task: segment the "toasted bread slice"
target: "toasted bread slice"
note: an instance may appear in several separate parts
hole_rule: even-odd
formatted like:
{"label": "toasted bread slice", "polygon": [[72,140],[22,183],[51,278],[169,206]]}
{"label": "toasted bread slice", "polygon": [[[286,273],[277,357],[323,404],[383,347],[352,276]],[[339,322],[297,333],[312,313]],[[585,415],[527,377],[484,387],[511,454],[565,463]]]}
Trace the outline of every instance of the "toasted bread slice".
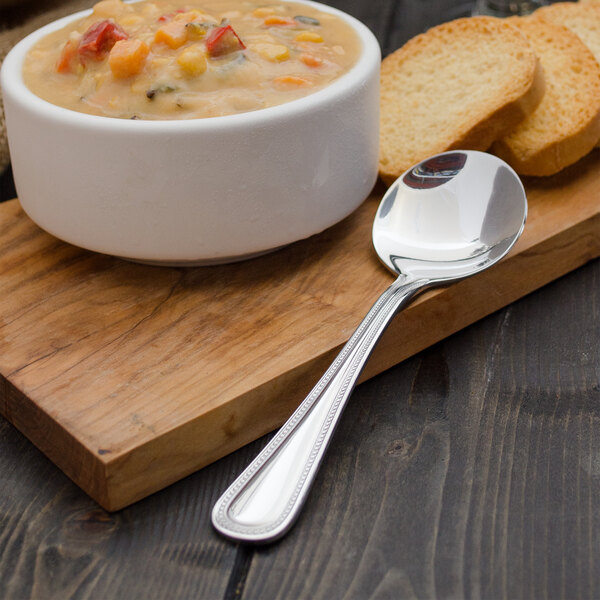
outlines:
{"label": "toasted bread slice", "polygon": [[510,21],[526,35],[539,57],[544,71],[546,90],[543,99],[534,111],[520,123],[504,138],[494,143],[492,151],[509,163],[518,174],[540,176],[551,175],[572,164],[591,151],[600,137],[600,67],[587,47],[572,31],[560,25],[532,18],[515,18]]}
{"label": "toasted bread slice", "polygon": [[538,9],[533,13],[532,17],[538,19],[548,22],[567,27],[581,38],[595,56],[596,60],[600,63],[600,2],[559,2],[542,7]]}
{"label": "toasted bread slice", "polygon": [[[533,15],[535,18],[539,18],[545,21],[566,26],[572,31],[579,36],[592,52],[600,64],[600,0],[581,0],[575,3],[569,2],[560,2],[543,7],[535,11]],[[600,148],[600,138],[596,145]]]}
{"label": "toasted bread slice", "polygon": [[409,41],[401,48],[384,59],[382,64],[381,85],[380,176],[389,184],[414,164],[433,154],[457,148],[487,150],[494,140],[502,136],[534,110],[544,94],[543,74],[536,55],[525,36],[516,28],[500,19],[489,17],[472,17],[459,19],[435,27]]}

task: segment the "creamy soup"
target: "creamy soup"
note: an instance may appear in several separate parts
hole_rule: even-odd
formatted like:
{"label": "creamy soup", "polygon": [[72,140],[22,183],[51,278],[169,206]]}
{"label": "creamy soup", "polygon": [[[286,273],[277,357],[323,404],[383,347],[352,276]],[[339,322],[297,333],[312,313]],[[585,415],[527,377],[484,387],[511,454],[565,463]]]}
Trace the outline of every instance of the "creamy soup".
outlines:
{"label": "creamy soup", "polygon": [[338,17],[306,5],[286,2],[268,4],[240,0],[160,0],[125,3],[120,0],[103,0],[95,5],[90,15],[46,36],[29,52],[24,65],[24,80],[35,94],[52,103],[79,112],[128,119],[186,119],[226,115],[255,110],[284,103],[319,90],[349,70],[356,61],[360,50],[360,41],[351,27]]}

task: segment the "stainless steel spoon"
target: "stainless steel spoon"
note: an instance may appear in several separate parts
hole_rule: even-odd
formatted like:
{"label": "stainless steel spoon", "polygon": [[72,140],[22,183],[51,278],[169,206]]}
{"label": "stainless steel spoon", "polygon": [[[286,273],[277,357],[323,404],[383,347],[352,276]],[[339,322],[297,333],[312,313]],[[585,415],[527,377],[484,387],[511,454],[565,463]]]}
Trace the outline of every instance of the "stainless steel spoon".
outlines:
{"label": "stainless steel spoon", "polygon": [[433,156],[407,171],[388,190],[380,204],[373,224],[373,244],[380,258],[399,278],[381,295],[333,363],[301,405],[251,464],[233,483],[215,505],[212,515],[213,524],[218,531],[231,539],[257,543],[273,541],[286,533],[299,513],[343,409],[361,371],[382,333],[395,314],[418,292],[433,286],[444,285],[477,273],[491,266],[507,254],[522,232],[527,214],[526,196],[519,178],[507,164],[492,155],[474,151],[452,151]]}

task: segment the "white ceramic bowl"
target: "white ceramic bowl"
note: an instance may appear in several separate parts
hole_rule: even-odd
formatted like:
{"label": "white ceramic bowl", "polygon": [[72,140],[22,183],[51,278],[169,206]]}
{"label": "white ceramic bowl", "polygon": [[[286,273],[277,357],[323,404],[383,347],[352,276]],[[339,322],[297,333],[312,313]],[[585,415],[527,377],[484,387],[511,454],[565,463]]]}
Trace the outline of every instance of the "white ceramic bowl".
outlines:
{"label": "white ceramic bowl", "polygon": [[207,264],[240,259],[262,253],[318,233],[347,216],[363,202],[375,183],[377,172],[380,49],[372,33],[357,20],[328,6],[305,2],[342,18],[356,31],[363,46],[359,60],[349,72],[320,91],[282,105],[243,114],[182,121],[129,120],[87,115],[52,105],[30,92],[21,78],[24,56],[41,37],[90,12],[85,11],[45,26],[16,45],[6,57],[0,73],[12,165],[18,197],[29,217],[52,235],[80,247],[133,260],[162,264]]}

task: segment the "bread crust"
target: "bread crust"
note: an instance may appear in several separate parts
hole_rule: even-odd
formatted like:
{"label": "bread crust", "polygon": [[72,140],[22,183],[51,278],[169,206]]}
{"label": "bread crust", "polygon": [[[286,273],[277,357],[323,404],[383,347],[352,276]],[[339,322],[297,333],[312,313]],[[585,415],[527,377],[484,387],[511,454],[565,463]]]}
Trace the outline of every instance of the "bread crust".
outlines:
{"label": "bread crust", "polygon": [[492,150],[496,155],[504,160],[514,168],[519,175],[538,176],[549,176],[557,173],[566,167],[576,162],[591,151],[594,147],[600,135],[600,112],[585,130],[575,133],[559,141],[553,142],[525,160],[516,154],[514,150],[502,140],[495,143]]}
{"label": "bread crust", "polygon": [[[383,61],[381,80],[381,124],[380,177],[389,184],[414,164],[432,154],[458,148],[466,149],[487,150],[496,139],[504,135],[537,106],[544,94],[544,78],[537,57],[526,38],[520,31],[499,19],[491,17],[471,17],[456,20],[437,26],[414,38]],[[455,98],[464,99],[464,108],[458,118],[450,109],[429,115],[423,109],[423,105],[442,96],[449,89]],[[491,81],[490,90],[485,90],[481,99],[481,82],[476,73],[482,68],[484,54],[488,65],[492,64],[501,81]],[[458,68],[467,70],[466,74],[457,73],[446,53],[459,55],[464,64]],[[418,122],[411,122],[411,110],[424,117]],[[425,78],[419,68],[430,70],[433,75]],[[470,43],[482,52],[472,52],[469,47],[462,48]],[[422,90],[415,90],[422,78],[426,80]],[[442,60],[439,72],[435,73],[438,57]],[[414,149],[408,148],[409,135],[413,143]],[[403,131],[394,131],[401,126]]]}

